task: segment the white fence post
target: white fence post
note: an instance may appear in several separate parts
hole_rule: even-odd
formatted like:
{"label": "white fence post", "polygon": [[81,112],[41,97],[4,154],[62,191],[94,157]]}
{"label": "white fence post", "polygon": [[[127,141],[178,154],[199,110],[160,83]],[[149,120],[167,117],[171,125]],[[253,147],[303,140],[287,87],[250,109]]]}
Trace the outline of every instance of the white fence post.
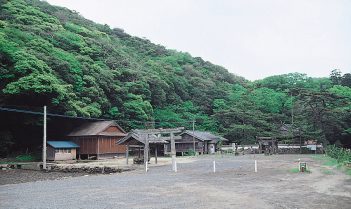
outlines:
{"label": "white fence post", "polygon": [[214,159],[213,164],[213,171],[215,174],[216,170],[216,164]]}
{"label": "white fence post", "polygon": [[255,160],[255,173],[257,173],[257,160]]}
{"label": "white fence post", "polygon": [[177,172],[177,161],[175,159],[174,163],[175,161],[174,167],[174,171]]}

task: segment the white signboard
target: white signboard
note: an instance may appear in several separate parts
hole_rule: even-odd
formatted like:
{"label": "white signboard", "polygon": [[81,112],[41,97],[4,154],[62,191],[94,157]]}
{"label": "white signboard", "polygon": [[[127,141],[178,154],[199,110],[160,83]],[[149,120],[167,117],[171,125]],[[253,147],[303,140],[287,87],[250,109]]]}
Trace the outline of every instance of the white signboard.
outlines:
{"label": "white signboard", "polygon": [[311,150],[315,151],[317,146],[315,145],[307,145],[307,148]]}

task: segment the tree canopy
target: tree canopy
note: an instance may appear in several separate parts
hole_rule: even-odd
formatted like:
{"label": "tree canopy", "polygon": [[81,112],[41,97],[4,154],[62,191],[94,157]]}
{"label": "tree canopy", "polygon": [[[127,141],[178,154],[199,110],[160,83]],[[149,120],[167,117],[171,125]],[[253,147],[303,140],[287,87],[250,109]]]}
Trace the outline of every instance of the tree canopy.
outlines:
{"label": "tree canopy", "polygon": [[253,82],[228,72],[225,68],[186,53],[168,49],[160,45],[153,44],[149,40],[132,36],[126,33],[121,29],[95,23],[82,17],[78,13],[61,7],[53,6],[44,1],[34,0],[0,0],[0,106],[16,106],[37,107],[46,105],[57,113],[75,116],[118,119],[126,129],[145,127],[146,122],[156,127],[167,127],[184,126],[191,129],[192,121],[196,121],[196,128],[218,133],[232,141],[243,143],[252,143],[256,136],[266,136],[279,135],[278,130],[281,124],[294,122],[294,126],[298,127],[306,138],[312,138],[327,143],[341,142],[346,145],[351,143],[351,104],[351,73],[342,74],[339,70],[333,70],[329,78],[311,78],[304,74],[296,73],[273,76]]}

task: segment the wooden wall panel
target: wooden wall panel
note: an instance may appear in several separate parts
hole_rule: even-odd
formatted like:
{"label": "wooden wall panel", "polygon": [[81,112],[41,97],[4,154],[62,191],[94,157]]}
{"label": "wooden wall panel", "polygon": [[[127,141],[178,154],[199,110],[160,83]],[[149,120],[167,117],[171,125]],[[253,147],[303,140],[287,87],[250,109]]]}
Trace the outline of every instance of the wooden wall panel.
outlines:
{"label": "wooden wall panel", "polygon": [[73,137],[71,140],[80,146],[78,153],[81,154],[97,154],[97,138],[99,137],[94,136],[91,136],[87,137]]}
{"label": "wooden wall panel", "polygon": [[88,137],[73,137],[71,140],[80,146],[78,153],[81,154],[94,154],[121,153],[125,153],[126,149],[126,145],[116,145],[116,142],[123,137],[107,136],[90,136]]}
{"label": "wooden wall panel", "polygon": [[100,136],[99,144],[100,154],[107,153],[125,153],[126,149],[126,146],[124,145],[116,145],[116,143],[121,137]]}

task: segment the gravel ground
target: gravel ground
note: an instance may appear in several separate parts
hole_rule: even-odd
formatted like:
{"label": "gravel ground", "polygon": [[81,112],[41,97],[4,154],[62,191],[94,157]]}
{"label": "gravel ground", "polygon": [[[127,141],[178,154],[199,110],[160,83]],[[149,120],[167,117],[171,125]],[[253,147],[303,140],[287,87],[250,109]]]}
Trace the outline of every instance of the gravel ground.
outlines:
{"label": "gravel ground", "polygon": [[[178,163],[178,173],[171,172],[171,165],[151,167],[148,173],[144,173],[141,169],[129,172],[107,175],[84,176],[72,178],[4,185],[0,186],[0,208],[81,208],[88,209],[97,208],[257,208],[261,209],[270,208],[324,208],[349,209],[351,204],[351,178],[334,169],[330,172],[322,172],[332,168],[322,166],[320,162],[309,155],[277,155],[273,156],[251,155],[231,156],[219,157],[208,156],[195,158],[187,163]],[[308,163],[312,173],[293,173],[289,171],[296,166],[298,158]],[[258,160],[258,173],[254,173],[254,159]],[[213,159],[216,159],[216,173],[213,173]]]}
{"label": "gravel ground", "polygon": [[84,173],[73,173],[53,172],[47,172],[31,170],[13,169],[9,170],[0,170],[0,185],[13,184],[23,183],[30,182],[48,180],[55,180],[68,178],[80,176],[84,175]]}

